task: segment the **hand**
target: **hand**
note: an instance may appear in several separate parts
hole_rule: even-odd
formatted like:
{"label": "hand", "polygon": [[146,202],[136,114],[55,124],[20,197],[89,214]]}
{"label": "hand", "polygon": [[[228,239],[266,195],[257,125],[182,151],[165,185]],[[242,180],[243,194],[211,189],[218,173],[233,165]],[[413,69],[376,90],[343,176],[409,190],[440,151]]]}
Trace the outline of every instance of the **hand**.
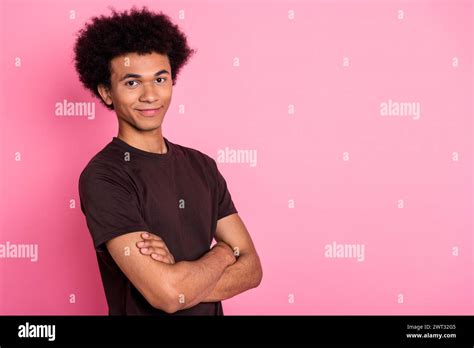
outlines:
{"label": "hand", "polygon": [[136,244],[142,254],[151,256],[155,260],[174,265],[175,261],[173,256],[167,247],[165,243],[159,236],[149,233],[142,233],[141,235],[143,239]]}
{"label": "hand", "polygon": [[216,248],[218,249],[222,249],[226,254],[228,260],[228,264],[231,265],[236,262],[237,259],[232,248],[226,243],[222,242],[217,242],[212,249]]}

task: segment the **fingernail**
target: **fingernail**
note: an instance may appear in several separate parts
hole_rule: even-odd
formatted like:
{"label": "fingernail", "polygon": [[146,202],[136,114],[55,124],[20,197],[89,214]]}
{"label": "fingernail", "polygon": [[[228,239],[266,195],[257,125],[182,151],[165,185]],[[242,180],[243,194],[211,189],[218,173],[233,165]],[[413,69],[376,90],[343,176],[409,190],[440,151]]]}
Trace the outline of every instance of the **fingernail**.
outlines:
{"label": "fingernail", "polygon": [[148,250],[148,248],[142,248],[141,250],[145,252],[149,251]]}
{"label": "fingernail", "polygon": [[140,242],[136,244],[139,246],[140,247],[144,246],[144,242]]}
{"label": "fingernail", "polygon": [[149,236],[149,234],[148,233],[144,233],[141,235],[145,238],[148,238]]}

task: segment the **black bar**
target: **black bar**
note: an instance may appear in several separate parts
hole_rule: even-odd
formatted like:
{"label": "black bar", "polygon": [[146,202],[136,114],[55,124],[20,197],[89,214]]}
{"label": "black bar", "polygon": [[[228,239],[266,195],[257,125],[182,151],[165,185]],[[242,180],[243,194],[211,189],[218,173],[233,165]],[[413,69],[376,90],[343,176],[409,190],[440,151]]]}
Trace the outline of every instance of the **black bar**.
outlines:
{"label": "black bar", "polygon": [[[297,343],[352,345],[357,344],[383,344],[417,346],[424,345],[431,346],[436,345],[474,347],[474,316],[242,316],[200,317],[178,316],[158,317],[130,316],[126,317],[102,316],[0,316],[0,347],[5,348],[30,345],[37,346],[57,346],[61,344],[101,344],[126,345],[132,347],[152,344],[156,347],[178,344],[221,344],[282,344],[293,346]],[[455,334],[455,337],[434,338],[434,334]],[[420,334],[419,338],[409,338],[406,334]],[[54,341],[52,327],[40,326],[35,325],[54,325]],[[42,334],[43,337],[30,337]],[[422,337],[429,333],[431,337]]]}

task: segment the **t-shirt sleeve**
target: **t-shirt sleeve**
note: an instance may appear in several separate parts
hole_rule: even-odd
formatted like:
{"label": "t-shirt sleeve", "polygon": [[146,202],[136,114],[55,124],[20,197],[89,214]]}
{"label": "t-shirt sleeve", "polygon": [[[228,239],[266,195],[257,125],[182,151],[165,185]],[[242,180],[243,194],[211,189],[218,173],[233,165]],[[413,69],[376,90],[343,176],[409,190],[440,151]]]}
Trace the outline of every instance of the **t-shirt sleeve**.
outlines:
{"label": "t-shirt sleeve", "polygon": [[225,179],[224,178],[218,169],[215,160],[214,163],[215,169],[217,173],[217,180],[218,202],[218,213],[217,220],[218,220],[224,217],[238,212],[235,207]]}
{"label": "t-shirt sleeve", "polygon": [[79,190],[81,209],[86,218],[87,226],[92,237],[94,246],[96,251],[101,252],[106,251],[105,242],[117,236],[131,232],[144,230],[150,232],[141,214],[136,193],[133,192],[133,186],[127,180],[122,178],[111,170],[99,169],[91,167],[84,170],[79,179]]}

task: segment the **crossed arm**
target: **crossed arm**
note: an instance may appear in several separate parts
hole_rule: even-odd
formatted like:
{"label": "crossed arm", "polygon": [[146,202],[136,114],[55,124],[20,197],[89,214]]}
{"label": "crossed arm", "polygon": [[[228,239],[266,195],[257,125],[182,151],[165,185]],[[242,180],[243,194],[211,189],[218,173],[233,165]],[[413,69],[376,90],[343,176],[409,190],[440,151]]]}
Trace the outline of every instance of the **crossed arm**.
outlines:
{"label": "crossed arm", "polygon": [[[261,264],[253,243],[245,226],[237,213],[218,220],[215,237],[217,244],[208,252],[196,261],[183,261],[176,263],[163,240],[154,235],[150,235],[146,239],[141,231],[114,238],[107,243],[107,247],[114,259],[125,274],[148,301],[153,306],[171,313],[194,306],[201,302],[215,302],[227,299],[259,285],[263,275]],[[123,248],[132,245],[127,256],[123,255]]]}

